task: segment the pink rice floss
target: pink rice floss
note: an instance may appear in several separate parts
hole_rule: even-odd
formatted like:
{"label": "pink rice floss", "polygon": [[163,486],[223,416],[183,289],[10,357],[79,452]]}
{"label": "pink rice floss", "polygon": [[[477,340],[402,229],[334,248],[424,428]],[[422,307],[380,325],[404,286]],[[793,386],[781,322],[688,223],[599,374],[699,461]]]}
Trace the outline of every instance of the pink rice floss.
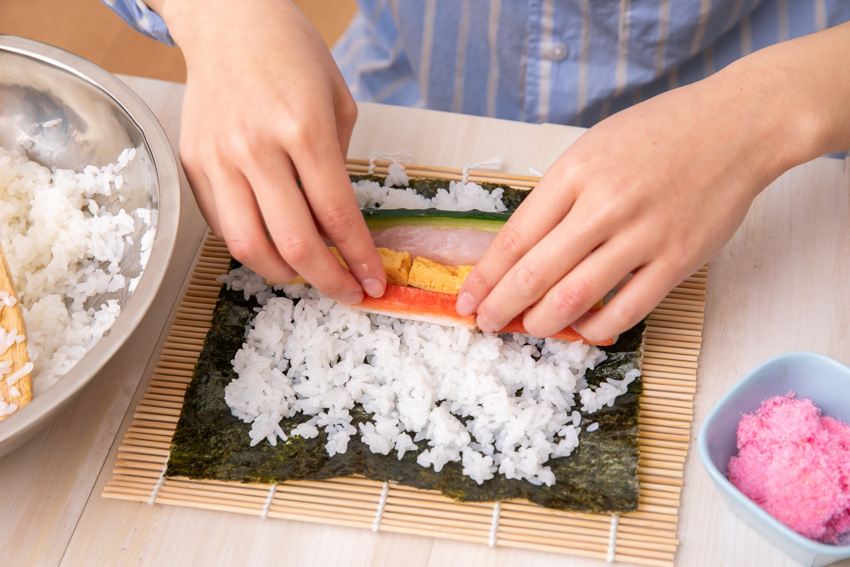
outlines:
{"label": "pink rice floss", "polygon": [[744,494],[778,520],[801,535],[823,543],[838,544],[842,535],[850,531],[850,426],[831,417],[821,415],[821,410],[808,398],[798,398],[791,392],[784,396],[778,396],[765,400],[757,411],[743,416],[737,430],[738,455],[731,458],[728,465],[729,480]]}

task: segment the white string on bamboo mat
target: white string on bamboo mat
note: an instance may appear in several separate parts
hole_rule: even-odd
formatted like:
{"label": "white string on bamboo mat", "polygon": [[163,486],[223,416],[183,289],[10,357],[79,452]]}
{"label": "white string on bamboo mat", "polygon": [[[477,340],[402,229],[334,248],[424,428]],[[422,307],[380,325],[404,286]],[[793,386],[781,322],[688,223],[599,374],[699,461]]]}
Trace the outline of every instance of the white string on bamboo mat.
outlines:
{"label": "white string on bamboo mat", "polygon": [[372,531],[377,532],[380,526],[381,521],[384,511],[388,495],[389,485],[386,481],[383,485],[382,491],[376,513],[376,516],[373,523]]}
{"label": "white string on bamboo mat", "polygon": [[614,561],[615,557],[616,543],[617,539],[618,521],[618,514],[613,514],[611,517],[611,522],[609,534],[609,543],[607,557],[607,561],[610,563]]}
{"label": "white string on bamboo mat", "polygon": [[369,154],[369,161],[368,174],[373,174],[375,166],[377,160],[382,159],[391,161],[393,163],[410,162],[412,159],[412,153],[408,150],[401,150],[394,152],[385,152],[375,151]]}
{"label": "white string on bamboo mat", "polygon": [[262,511],[261,518],[265,519],[268,517],[269,511],[275,495],[277,484],[278,483],[274,483],[270,486],[268,495]]}
{"label": "white string on bamboo mat", "polygon": [[480,162],[463,165],[461,183],[468,183],[469,170],[487,170],[496,171],[501,169],[503,160],[502,160],[501,156],[496,156]]}
{"label": "white string on bamboo mat", "polygon": [[529,171],[532,176],[540,177],[542,178],[543,177],[543,173],[540,172],[534,168],[530,167],[529,166]]}
{"label": "white string on bamboo mat", "polygon": [[498,501],[494,503],[489,540],[489,546],[492,547],[496,546],[498,530],[500,514],[500,503]]}
{"label": "white string on bamboo mat", "polygon": [[148,502],[149,506],[154,504],[159,492],[165,481],[165,473],[167,469],[167,460],[163,466],[157,482],[154,487],[149,498]]}

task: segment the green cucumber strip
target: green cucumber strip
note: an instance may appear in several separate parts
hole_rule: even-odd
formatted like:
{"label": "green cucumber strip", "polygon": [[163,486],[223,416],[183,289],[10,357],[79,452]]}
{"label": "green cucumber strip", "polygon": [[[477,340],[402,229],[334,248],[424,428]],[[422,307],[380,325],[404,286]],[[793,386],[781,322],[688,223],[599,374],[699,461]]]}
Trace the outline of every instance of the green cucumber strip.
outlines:
{"label": "green cucumber strip", "polygon": [[510,212],[492,213],[480,211],[444,211],[433,209],[363,209],[362,212],[368,228],[372,230],[382,230],[398,226],[432,226],[444,228],[456,228],[498,232],[510,216]]}

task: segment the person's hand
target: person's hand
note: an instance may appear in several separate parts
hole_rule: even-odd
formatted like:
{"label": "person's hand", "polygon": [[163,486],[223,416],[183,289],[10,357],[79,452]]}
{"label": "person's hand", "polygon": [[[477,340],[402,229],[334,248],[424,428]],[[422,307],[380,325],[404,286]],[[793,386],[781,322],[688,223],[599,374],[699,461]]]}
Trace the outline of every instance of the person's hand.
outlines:
{"label": "person's hand", "polygon": [[[476,311],[479,329],[496,332],[524,310],[524,327],[535,336],[548,336],[570,324],[590,340],[607,340],[639,322],[670,290],[700,267],[729,240],[743,219],[755,195],[794,162],[776,143],[787,140],[788,117],[775,113],[780,106],[740,91],[752,85],[717,76],[697,84],[674,90],[619,113],[594,126],[560,156],[508,222],[462,286],[456,307],[464,315]],[[625,279],[625,284],[601,310],[588,315],[588,309]]]}
{"label": "person's hand", "polygon": [[[586,338],[598,341],[611,338],[639,322],[672,288],[710,259],[731,237],[743,219],[754,197],[775,178],[791,167],[827,153],[850,150],[850,62],[850,22],[758,51],[700,82],[664,94],[612,116],[589,130],[555,162],[535,189],[506,224],[460,290],[456,308],[462,316],[477,311],[479,329],[495,332],[524,310],[524,327],[535,336],[547,336],[571,324]],[[588,315],[591,306],[626,279],[626,283],[602,309]]]}
{"label": "person's hand", "polygon": [[[329,297],[348,303],[360,303],[364,291],[373,296],[382,296],[386,279],[384,269],[361,215],[343,163],[358,110],[332,57],[310,21],[288,0],[167,0],[150,3],[164,18],[175,41],[185,53],[188,75],[183,111],[180,151],[182,162],[199,205],[212,231],[226,242],[233,257],[271,281],[287,282],[298,273]],[[336,246],[352,271],[346,271],[328,250],[324,237]]]}

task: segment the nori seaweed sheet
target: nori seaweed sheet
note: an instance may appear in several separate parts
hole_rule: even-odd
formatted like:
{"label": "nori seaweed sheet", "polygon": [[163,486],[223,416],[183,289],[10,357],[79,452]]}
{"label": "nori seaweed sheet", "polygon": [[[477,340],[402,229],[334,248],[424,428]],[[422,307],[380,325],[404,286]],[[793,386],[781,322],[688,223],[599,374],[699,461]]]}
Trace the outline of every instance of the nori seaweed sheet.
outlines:
{"label": "nori seaweed sheet", "polygon": [[[480,485],[461,474],[461,463],[448,463],[439,473],[416,464],[416,452],[407,452],[400,461],[393,451],[388,455],[372,454],[356,433],[351,439],[346,453],[329,457],[325,449],[326,437],[322,434],[312,440],[292,436],[274,446],[264,440],[250,447],[249,426],[233,416],[224,399],[224,388],[236,377],[231,362],[244,340],[247,326],[255,314],[256,301],[222,287],[205,343],[186,393],[181,415],[173,437],[166,475],[211,480],[267,483],[295,480],[315,480],[360,475],[373,480],[394,482],[425,489],[435,489],[456,500],[482,502],[521,498],[551,508],[590,512],[628,512],[637,508],[639,484],[636,474],[638,455],[638,432],[637,421],[642,383],[640,378],[631,383],[626,394],[619,396],[613,407],[605,407],[590,415],[582,414],[583,426],[596,421],[600,427],[592,433],[582,428],[579,446],[567,457],[551,459],[548,463],[557,479],[552,487],[536,486],[526,481],[509,480],[500,475]],[[621,378],[627,370],[639,367],[644,327],[643,322],[620,337],[616,344],[605,348],[608,358],[586,374],[587,381],[595,386],[609,377]],[[288,432],[310,416],[297,415],[281,421],[281,429]],[[354,426],[369,418],[361,408],[356,406],[351,412]],[[419,443],[421,451],[427,448],[427,440]]]}

